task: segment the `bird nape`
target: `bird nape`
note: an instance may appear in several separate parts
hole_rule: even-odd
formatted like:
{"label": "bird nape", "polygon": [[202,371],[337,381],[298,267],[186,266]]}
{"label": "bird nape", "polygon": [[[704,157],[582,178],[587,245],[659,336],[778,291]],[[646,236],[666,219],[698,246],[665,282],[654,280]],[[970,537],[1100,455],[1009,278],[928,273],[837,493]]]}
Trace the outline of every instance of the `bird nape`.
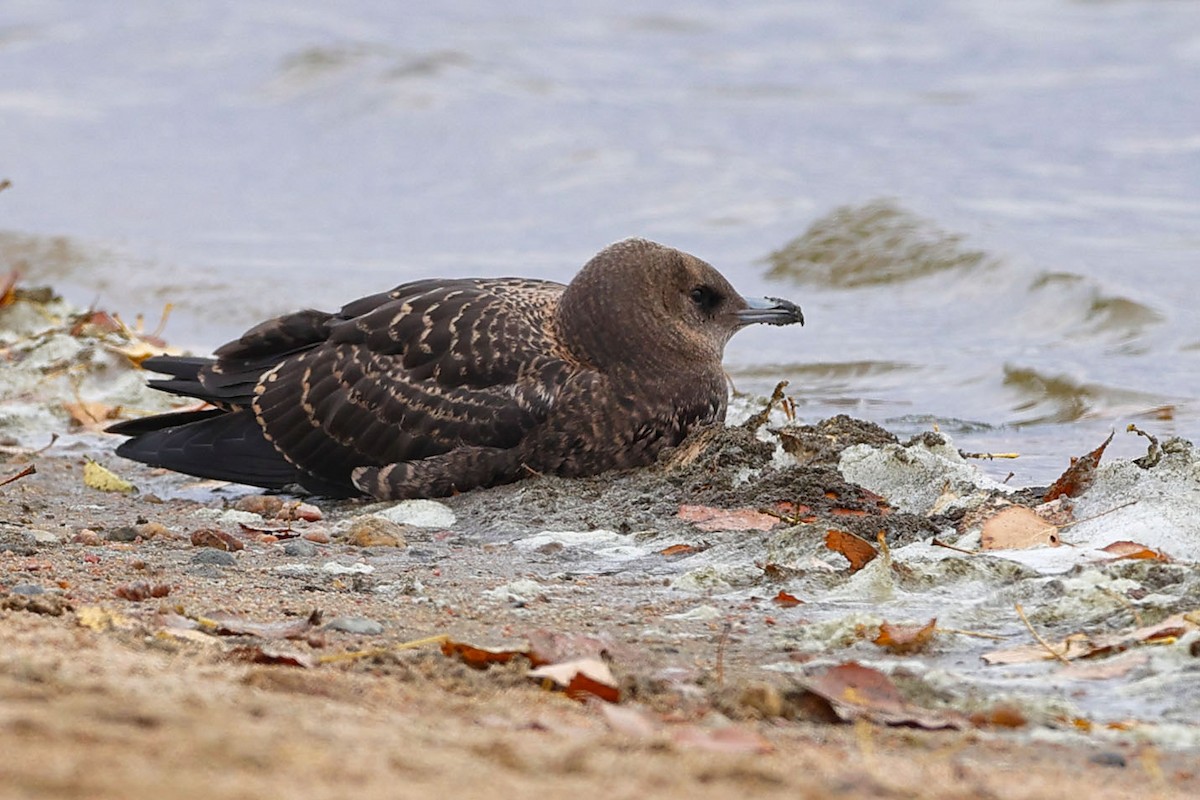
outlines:
{"label": "bird nape", "polygon": [[721,361],[727,339],[746,324],[804,324],[799,306],[776,298],[745,300],[712,266],[689,254],[638,238],[608,246],[589,261],[569,285],[521,278],[421,280],[351,302],[335,313],[305,310],[263,322],[206,358],[163,356],[147,359],[142,366],[167,377],[149,381],[154,388],[207,403],[201,410],[178,411],[118,423],[107,430],[130,437],[115,452],[129,459],[192,475],[275,489],[294,487],[330,497],[368,494],[380,499],[435,497],[508,482],[533,473],[579,476],[652,464],[662,449],[678,444],[694,427],[724,420],[728,391]]}

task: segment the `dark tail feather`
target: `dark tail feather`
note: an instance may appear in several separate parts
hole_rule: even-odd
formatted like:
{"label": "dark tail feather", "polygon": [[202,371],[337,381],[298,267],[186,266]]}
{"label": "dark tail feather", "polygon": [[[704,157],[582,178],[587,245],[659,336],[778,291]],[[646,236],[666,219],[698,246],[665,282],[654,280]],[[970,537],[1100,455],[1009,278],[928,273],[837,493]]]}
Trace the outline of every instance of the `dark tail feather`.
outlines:
{"label": "dark tail feather", "polygon": [[200,477],[277,489],[302,482],[302,474],[279,454],[261,432],[251,412],[243,411],[228,413],[217,410],[216,415],[205,412],[190,412],[204,416],[181,425],[150,430],[123,443],[115,450],[118,455],[136,461]]}
{"label": "dark tail feather", "polygon": [[193,410],[159,414],[120,422],[106,428],[105,432],[130,436],[136,436],[170,427],[175,427],[195,422],[226,413],[223,409],[216,408]]}

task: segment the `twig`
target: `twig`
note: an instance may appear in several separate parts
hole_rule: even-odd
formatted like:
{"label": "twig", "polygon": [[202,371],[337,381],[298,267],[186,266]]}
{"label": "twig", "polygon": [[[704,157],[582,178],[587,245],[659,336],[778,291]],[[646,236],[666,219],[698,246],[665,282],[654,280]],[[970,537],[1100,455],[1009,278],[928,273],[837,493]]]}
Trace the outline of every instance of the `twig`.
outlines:
{"label": "twig", "polygon": [[771,411],[775,405],[783,400],[784,396],[784,390],[788,385],[788,381],[780,381],[775,387],[769,399],[762,410],[753,415],[743,423],[742,428],[755,432],[767,422]]}
{"label": "twig", "polygon": [[37,472],[35,465],[31,464],[15,475],[0,481],[0,487],[10,484],[21,478],[34,474]]}
{"label": "twig", "polygon": [[1135,464],[1144,469],[1149,469],[1154,467],[1158,464],[1164,454],[1157,438],[1149,433],[1140,429],[1135,425],[1131,423],[1127,427],[1126,431],[1135,433],[1148,439],[1150,443],[1146,455],[1134,460]]}
{"label": "twig", "polygon": [[984,459],[988,460],[1003,459],[1016,459],[1020,457],[1020,454],[1015,452],[1005,453],[969,452],[960,450],[959,455],[965,459]]}
{"label": "twig", "polygon": [[952,545],[933,537],[930,544],[973,556],[979,554],[978,551],[974,551]]}
{"label": "twig", "polygon": [[934,630],[940,634],[952,634],[980,638],[1002,641],[1008,637],[1002,635],[993,634],[948,628],[938,627]]}
{"label": "twig", "polygon": [[1028,619],[1021,605],[1017,602],[1015,609],[1017,613],[1037,642],[1051,654],[1056,659],[1065,665],[1071,662],[1065,656],[1057,652],[1034,628]]}
{"label": "twig", "polygon": [[1136,499],[1118,505],[1105,511],[1099,513],[1092,516],[1077,520],[1070,521],[1057,526],[1059,530],[1075,525],[1094,520],[1136,503],[1140,501]]}
{"label": "twig", "polygon": [[718,641],[716,663],[716,678],[718,687],[723,687],[724,683],[724,668],[725,652],[732,626],[731,622],[725,621],[722,632]]}
{"label": "twig", "polygon": [[1139,627],[1144,626],[1144,622],[1139,611],[1127,598],[1112,590],[1106,587],[1096,587],[1103,593],[1116,601],[1132,614],[1135,624]]}

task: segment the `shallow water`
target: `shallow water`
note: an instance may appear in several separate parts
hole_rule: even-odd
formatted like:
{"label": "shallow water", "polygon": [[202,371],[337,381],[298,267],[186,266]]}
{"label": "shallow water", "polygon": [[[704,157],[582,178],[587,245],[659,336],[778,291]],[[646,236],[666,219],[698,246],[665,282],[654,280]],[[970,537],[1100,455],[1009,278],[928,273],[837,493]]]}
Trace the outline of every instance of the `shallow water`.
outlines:
{"label": "shallow water", "polygon": [[[167,300],[178,306],[166,332],[173,341],[206,351],[266,315],[305,305],[328,307],[404,280],[430,275],[525,274],[567,280],[595,249],[627,235],[644,235],[695,252],[720,267],[745,293],[786,295],[803,303],[807,328],[747,330],[732,341],[726,358],[738,388],[763,393],[779,378],[789,378],[805,421],[844,411],[913,432],[938,424],[969,450],[1020,451],[1023,458],[987,467],[1020,483],[1044,481],[1126,423],[1200,440],[1200,323],[1192,309],[1200,281],[1200,7],[1190,3],[1024,1],[776,3],[654,2],[627,9],[600,3],[474,3],[405,8],[384,2],[308,3],[102,4],[0,1],[0,175],[14,184],[0,195],[0,267],[19,265],[31,281],[50,280],[77,301],[156,318]],[[879,257],[872,281],[853,285],[817,278],[770,278],[768,256],[841,207],[861,208],[882,196],[915,222],[913,236],[984,254],[976,265],[922,271],[896,242],[865,242]],[[1121,434],[1110,453],[1140,452],[1139,437]]]}

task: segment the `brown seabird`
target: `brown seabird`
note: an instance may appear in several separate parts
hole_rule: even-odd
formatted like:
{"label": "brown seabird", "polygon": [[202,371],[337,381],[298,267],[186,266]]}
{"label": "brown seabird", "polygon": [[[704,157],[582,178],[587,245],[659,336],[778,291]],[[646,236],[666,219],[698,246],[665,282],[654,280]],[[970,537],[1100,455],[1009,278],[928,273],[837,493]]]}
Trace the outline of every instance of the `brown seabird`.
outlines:
{"label": "brown seabird", "polygon": [[154,388],[207,401],[213,408],[156,415],[113,425],[108,431],[132,436],[115,451],[126,458],[192,475],[276,489],[297,485],[316,494],[346,496],[365,493],[380,499],[434,497],[509,482],[533,473],[579,476],[651,464],[663,448],[678,444],[694,427],[724,419],[728,388],[721,361],[726,342],[737,330],[750,323],[804,324],[800,307],[784,299],[743,299],[714,267],[689,254],[641,238],[610,245],[590,260],[569,285],[521,278],[421,280],[351,302],[335,314],[306,309],[261,323],[215,352],[215,359],[167,356],[146,359],[144,367],[171,377],[149,381]]}

